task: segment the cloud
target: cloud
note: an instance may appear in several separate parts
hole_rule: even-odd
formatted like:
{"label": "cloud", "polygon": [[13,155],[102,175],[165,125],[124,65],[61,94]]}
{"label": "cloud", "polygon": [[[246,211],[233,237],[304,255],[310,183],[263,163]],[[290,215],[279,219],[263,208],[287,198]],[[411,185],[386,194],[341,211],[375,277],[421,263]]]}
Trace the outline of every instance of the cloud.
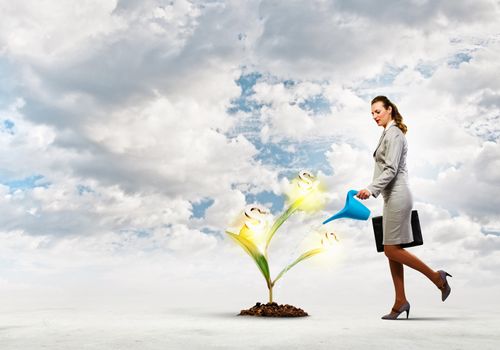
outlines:
{"label": "cloud", "polygon": [[[360,189],[370,183],[373,169],[372,153],[381,132],[371,120],[369,101],[376,95],[385,94],[396,102],[408,127],[410,184],[424,229],[425,246],[415,252],[434,267],[448,266],[462,272],[462,283],[474,285],[486,277],[494,290],[500,285],[493,275],[500,263],[497,257],[500,227],[498,216],[498,126],[500,86],[497,79],[499,48],[498,4],[493,1],[421,1],[373,3],[366,1],[247,1],[126,1],[90,1],[75,6],[48,1],[0,5],[0,193],[2,258],[10,263],[2,266],[2,283],[10,291],[44,290],[49,293],[79,290],[93,290],[97,295],[111,285],[131,291],[159,290],[175,298],[202,295],[204,280],[211,290],[241,282],[249,296],[255,291],[254,278],[260,278],[252,262],[224,236],[224,230],[249,201],[263,199],[276,216],[282,208],[285,185],[303,168],[313,170],[329,189],[327,207],[314,215],[296,214],[273,241],[273,272],[290,259],[316,223],[342,208],[347,189]],[[321,289],[350,284],[361,269],[370,283],[390,292],[376,274],[387,273],[384,258],[375,254],[370,222],[337,222],[331,227],[342,237],[339,258],[310,260],[307,275],[291,272],[288,288],[300,294],[293,284],[318,282]],[[366,201],[373,214],[381,213],[381,201]],[[193,215],[200,202],[209,203],[203,214]],[[336,281],[323,279],[324,271],[333,272]],[[142,282],[144,287],[133,286],[130,275]]]}
{"label": "cloud", "polygon": [[396,23],[406,27],[415,27],[419,28],[423,27],[440,28],[446,29],[450,23],[457,22],[466,22],[489,21],[493,20],[493,12],[499,9],[494,1],[460,1],[452,4],[446,1],[407,1],[403,2],[395,0],[386,1],[382,4],[376,4],[372,2],[364,0],[346,1],[345,0],[332,2],[332,8],[341,10],[353,14],[351,15],[366,17],[382,25]]}

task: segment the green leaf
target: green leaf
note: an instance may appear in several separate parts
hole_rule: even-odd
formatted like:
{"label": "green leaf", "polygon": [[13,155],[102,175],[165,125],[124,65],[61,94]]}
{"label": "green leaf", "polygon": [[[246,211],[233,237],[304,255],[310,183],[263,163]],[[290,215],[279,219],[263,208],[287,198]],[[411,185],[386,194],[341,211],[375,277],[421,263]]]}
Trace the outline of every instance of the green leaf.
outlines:
{"label": "green leaf", "polygon": [[322,252],[326,249],[324,248],[316,248],[306,252],[301,255],[292,263],[283,269],[278,275],[272,283],[273,286],[277,281],[279,279],[289,270],[294,266],[300,262],[304,260]]}
{"label": "green leaf", "polygon": [[256,245],[251,241],[242,236],[226,231],[226,233],[248,253],[253,259],[266,280],[269,285],[271,280],[270,275],[269,266],[266,258],[260,251]]}
{"label": "green leaf", "polygon": [[274,223],[272,227],[270,229],[266,234],[267,239],[266,240],[265,252],[267,253],[267,250],[270,243],[275,233],[278,229],[288,218],[290,216],[297,210],[307,196],[307,195],[301,197],[294,202],[290,206]]}

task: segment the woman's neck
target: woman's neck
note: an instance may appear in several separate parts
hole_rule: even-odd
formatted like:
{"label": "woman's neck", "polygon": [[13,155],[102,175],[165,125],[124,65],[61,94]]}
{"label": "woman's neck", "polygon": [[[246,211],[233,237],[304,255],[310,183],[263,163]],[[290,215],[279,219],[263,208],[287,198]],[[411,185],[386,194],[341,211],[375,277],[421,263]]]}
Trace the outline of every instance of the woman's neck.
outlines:
{"label": "woman's neck", "polygon": [[391,119],[386,125],[384,128],[386,131],[388,127],[394,123],[394,119]]}

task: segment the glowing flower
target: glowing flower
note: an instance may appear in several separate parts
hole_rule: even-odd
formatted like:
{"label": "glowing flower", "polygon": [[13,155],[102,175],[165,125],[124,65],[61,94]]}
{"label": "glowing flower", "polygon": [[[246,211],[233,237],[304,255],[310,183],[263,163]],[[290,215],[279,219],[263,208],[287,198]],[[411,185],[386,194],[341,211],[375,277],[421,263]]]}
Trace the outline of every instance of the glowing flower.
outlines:
{"label": "glowing flower", "polygon": [[301,170],[298,175],[298,177],[292,180],[290,185],[286,191],[287,201],[296,205],[297,209],[309,212],[313,212],[320,209],[324,206],[325,200],[323,194],[325,190],[324,186],[316,178],[312,173],[307,170]]}

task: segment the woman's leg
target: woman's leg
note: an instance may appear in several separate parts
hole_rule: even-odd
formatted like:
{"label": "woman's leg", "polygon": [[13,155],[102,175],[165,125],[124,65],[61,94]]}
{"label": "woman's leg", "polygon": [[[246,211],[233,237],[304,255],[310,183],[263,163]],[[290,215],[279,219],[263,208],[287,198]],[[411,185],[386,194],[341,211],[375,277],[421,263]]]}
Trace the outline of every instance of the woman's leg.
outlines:
{"label": "woman's leg", "polygon": [[442,288],[443,282],[438,272],[433,270],[429,267],[417,257],[399,246],[400,245],[384,245],[384,250],[385,254],[389,259],[408,266],[422,273],[426,276],[439,288]]}
{"label": "woman's leg", "polygon": [[407,300],[405,295],[404,282],[404,269],[403,264],[393,260],[388,259],[391,273],[395,289],[395,302],[393,308],[398,310]]}

